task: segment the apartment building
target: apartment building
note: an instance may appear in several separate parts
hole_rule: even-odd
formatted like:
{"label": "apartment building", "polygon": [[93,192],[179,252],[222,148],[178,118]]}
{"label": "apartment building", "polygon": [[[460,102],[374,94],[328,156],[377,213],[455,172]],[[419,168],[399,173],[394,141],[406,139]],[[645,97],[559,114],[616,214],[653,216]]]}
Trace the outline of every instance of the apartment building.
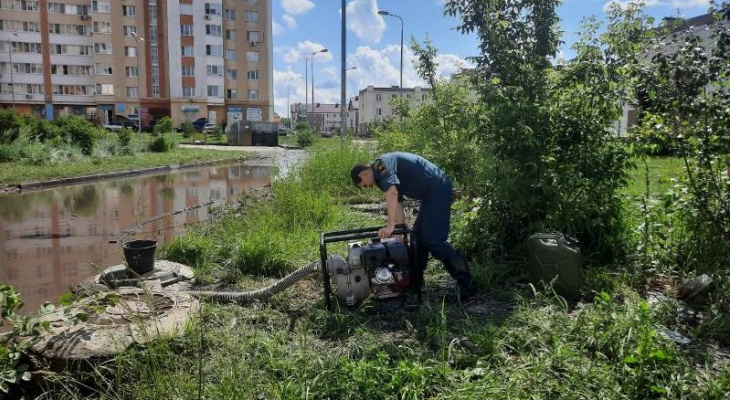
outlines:
{"label": "apartment building", "polygon": [[411,107],[418,107],[429,100],[430,96],[430,89],[418,87],[410,88],[403,88],[401,92],[398,86],[386,87],[378,87],[368,86],[360,91],[356,102],[350,102],[350,113],[357,115],[358,124],[357,133],[363,135],[369,134],[369,124],[375,122],[394,115],[392,101],[401,95],[406,98]]}
{"label": "apartment building", "polygon": [[50,119],[69,114],[78,115],[103,122],[122,116],[134,119],[141,115],[144,127],[153,119],[170,116],[176,124],[200,118],[221,122],[226,119],[267,120],[273,117],[273,63],[271,0],[107,0],[62,0],[52,1],[0,0],[0,107],[13,107],[20,112]]}
{"label": "apartment building", "polygon": [[[327,132],[334,133],[340,131],[341,121],[341,109],[339,103],[315,103],[315,104],[306,104],[307,110],[306,114],[308,123],[316,132]],[[296,122],[304,121],[304,111],[305,105],[301,103],[295,103],[290,106],[290,112]]]}

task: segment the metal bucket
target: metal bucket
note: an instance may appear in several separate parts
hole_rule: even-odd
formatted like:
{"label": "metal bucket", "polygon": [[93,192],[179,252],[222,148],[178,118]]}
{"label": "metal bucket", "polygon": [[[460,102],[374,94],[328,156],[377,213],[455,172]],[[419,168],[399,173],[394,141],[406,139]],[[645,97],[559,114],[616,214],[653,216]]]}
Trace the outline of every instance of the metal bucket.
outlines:
{"label": "metal bucket", "polygon": [[134,240],[123,243],[123,252],[125,260],[129,269],[140,275],[152,271],[154,267],[155,253],[158,242],[153,240]]}

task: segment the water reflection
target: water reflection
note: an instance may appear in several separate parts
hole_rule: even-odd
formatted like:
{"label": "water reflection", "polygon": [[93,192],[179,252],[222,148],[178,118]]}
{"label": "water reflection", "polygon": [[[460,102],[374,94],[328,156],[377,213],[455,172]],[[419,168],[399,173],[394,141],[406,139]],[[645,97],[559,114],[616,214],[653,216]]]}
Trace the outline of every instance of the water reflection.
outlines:
{"label": "water reflection", "polygon": [[208,207],[203,207],[180,213],[174,212],[212,201],[234,200],[250,188],[269,184],[272,168],[238,165],[209,166],[167,174],[114,180],[36,192],[0,196],[0,282],[16,287],[26,304],[25,312],[35,312],[44,301],[53,301],[74,283],[94,274],[105,267],[122,263],[120,244],[110,244],[109,240],[121,238],[124,232],[144,221],[165,214],[173,215],[144,225],[126,239],[138,238],[153,239],[165,243],[182,234],[187,226],[208,219]]}

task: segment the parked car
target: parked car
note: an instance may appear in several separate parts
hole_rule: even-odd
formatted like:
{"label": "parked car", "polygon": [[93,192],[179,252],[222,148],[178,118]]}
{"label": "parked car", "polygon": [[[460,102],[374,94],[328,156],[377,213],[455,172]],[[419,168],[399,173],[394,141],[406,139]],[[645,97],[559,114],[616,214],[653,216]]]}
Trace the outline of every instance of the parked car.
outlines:
{"label": "parked car", "polygon": [[101,125],[106,129],[112,131],[118,131],[125,127],[134,131],[138,131],[138,126],[136,122],[125,120],[113,120]]}
{"label": "parked car", "polygon": [[[207,118],[200,118],[196,120],[191,122],[193,126],[194,131],[199,132],[201,132],[203,128],[207,122]],[[176,129],[179,132],[183,132],[182,125]]]}
{"label": "parked car", "polygon": [[217,128],[217,124],[215,123],[207,122],[207,124],[206,122],[201,130],[204,133],[213,133]]}

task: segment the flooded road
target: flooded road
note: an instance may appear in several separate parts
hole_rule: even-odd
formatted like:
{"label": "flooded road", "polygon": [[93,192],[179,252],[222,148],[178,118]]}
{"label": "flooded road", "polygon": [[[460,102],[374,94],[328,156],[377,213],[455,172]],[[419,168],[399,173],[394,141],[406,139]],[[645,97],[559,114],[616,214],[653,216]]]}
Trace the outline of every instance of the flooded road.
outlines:
{"label": "flooded road", "polygon": [[[252,188],[268,185],[276,168],[271,166],[252,166],[238,163],[229,165],[217,165],[181,170],[170,173],[104,181],[34,192],[0,195],[0,282],[10,285],[20,292],[25,304],[23,313],[35,313],[44,301],[54,301],[75,283],[95,274],[107,267],[122,263],[121,243],[109,243],[117,240],[152,239],[165,244],[184,233],[186,227],[207,219],[210,213],[207,206],[193,208],[197,205],[212,202],[216,205],[237,200],[241,194]],[[135,228],[142,222],[168,213],[169,216]],[[286,169],[289,157],[282,157]],[[132,230],[128,236],[123,234]]]}

